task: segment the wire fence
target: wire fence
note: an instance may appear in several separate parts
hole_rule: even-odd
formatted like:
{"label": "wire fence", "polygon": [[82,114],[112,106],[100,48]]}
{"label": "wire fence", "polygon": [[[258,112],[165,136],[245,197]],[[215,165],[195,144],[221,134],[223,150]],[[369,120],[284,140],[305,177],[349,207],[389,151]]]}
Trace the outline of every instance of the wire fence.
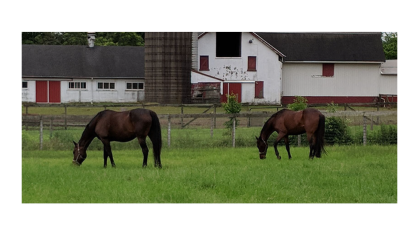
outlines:
{"label": "wire fence", "polygon": [[[194,147],[239,147],[256,145],[254,136],[258,136],[263,125],[274,112],[245,112],[238,114],[219,114],[215,113],[185,114],[163,114],[159,115],[162,131],[164,147],[171,148]],[[356,144],[363,145],[378,144],[383,145],[397,144],[397,111],[375,111],[369,112],[341,111],[333,113],[322,112],[326,117],[326,126],[325,139],[327,145],[347,145]],[[78,141],[84,128],[94,115],[22,115],[22,149],[59,149],[68,150],[72,144],[72,140]],[[309,145],[304,134],[299,136],[289,136],[291,145],[304,146]],[[138,148],[138,142],[134,141],[127,145],[112,144],[118,148]],[[226,128],[224,124],[231,119],[233,120],[233,128]],[[103,146],[97,141],[92,143],[93,147],[100,150]],[[268,141],[272,144],[277,135],[273,134]]]}

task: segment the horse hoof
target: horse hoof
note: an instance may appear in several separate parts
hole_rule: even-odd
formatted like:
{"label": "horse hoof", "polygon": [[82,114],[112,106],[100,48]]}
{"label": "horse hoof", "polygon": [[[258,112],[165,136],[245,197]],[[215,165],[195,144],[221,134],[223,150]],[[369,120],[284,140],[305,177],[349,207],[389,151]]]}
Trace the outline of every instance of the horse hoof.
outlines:
{"label": "horse hoof", "polygon": [[281,160],[281,156],[277,156],[277,159],[280,160]]}

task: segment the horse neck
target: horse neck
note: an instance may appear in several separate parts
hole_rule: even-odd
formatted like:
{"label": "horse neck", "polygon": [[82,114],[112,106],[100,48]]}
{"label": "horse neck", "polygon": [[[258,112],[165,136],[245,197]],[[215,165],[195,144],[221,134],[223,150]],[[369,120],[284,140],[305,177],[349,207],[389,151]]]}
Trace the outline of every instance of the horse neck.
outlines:
{"label": "horse neck", "polygon": [[81,137],[79,141],[79,146],[84,147],[85,151],[86,150],[92,141],[96,136],[94,129],[94,125],[92,128],[91,126],[93,125],[89,124],[88,124],[83,132]]}
{"label": "horse neck", "polygon": [[274,131],[274,120],[275,120],[272,116],[265,124],[262,129],[260,135],[260,136],[262,139],[262,140],[266,141]]}

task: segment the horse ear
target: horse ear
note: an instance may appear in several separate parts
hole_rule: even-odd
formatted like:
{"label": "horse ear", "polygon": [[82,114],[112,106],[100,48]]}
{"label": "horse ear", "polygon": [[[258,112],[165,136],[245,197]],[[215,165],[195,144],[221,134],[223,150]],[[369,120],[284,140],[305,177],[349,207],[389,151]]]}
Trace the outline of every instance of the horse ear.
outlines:
{"label": "horse ear", "polygon": [[257,136],[255,136],[256,140],[259,140]]}
{"label": "horse ear", "polygon": [[77,144],[74,140],[73,142],[76,147]]}

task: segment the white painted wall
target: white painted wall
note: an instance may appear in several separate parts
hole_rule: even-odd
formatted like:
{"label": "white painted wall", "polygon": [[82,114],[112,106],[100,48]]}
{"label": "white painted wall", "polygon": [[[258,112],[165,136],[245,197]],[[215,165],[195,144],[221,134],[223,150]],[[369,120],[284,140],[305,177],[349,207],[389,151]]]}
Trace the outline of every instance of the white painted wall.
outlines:
{"label": "white painted wall", "polygon": [[[253,81],[253,83],[246,84],[242,84],[242,103],[248,103],[261,104],[265,103],[276,104],[280,104],[281,99],[280,92],[282,89],[282,63],[278,60],[278,55],[258,40],[250,33],[242,33],[241,57],[216,57],[216,33],[207,33],[198,40],[198,56],[204,55],[209,56],[209,71],[199,71],[201,72],[210,75],[228,82],[237,81]],[[258,99],[254,99],[254,81],[264,81],[264,98]],[[248,56],[256,56],[257,71],[247,71]],[[195,83],[194,77],[192,77],[192,83]],[[248,42],[252,39],[252,43]]]}
{"label": "white painted wall", "polygon": [[[62,103],[73,102],[131,102],[144,101],[144,90],[126,90],[126,83],[129,82],[133,83],[138,82],[144,83],[144,79],[129,80],[119,79],[93,79],[95,80],[87,79],[74,79],[73,82],[86,82],[86,89],[78,90],[69,89],[68,81],[61,81],[61,93]],[[97,82],[115,83],[115,89],[110,89],[106,90],[98,89]]]}
{"label": "white painted wall", "polygon": [[36,82],[34,81],[32,81],[22,80],[27,82],[27,88],[22,88],[22,102],[35,102],[36,100],[36,93],[35,95],[36,87]]}
{"label": "white painted wall", "polygon": [[[144,83],[144,79],[138,79],[132,80],[126,79],[75,79],[70,82],[86,82],[86,89],[69,89],[69,81],[61,81],[60,89],[61,97],[61,103],[78,102],[131,102],[144,101],[145,97],[144,90],[126,90],[126,82],[136,83],[135,82],[139,83],[140,82]],[[22,89],[22,102],[36,102],[36,81],[28,81],[28,89]],[[111,90],[101,90],[97,89],[97,82],[111,82],[115,83],[115,89]]]}
{"label": "white painted wall", "polygon": [[283,96],[359,96],[378,96],[379,92],[379,85],[380,75],[379,71],[380,65],[379,63],[373,64],[341,63],[335,63],[334,73],[334,77],[322,77],[322,63],[285,63],[283,66]]}
{"label": "white painted wall", "polygon": [[397,60],[387,60],[386,62],[381,65],[380,72],[381,75],[379,80],[380,82],[380,94],[386,94],[397,95]]}

